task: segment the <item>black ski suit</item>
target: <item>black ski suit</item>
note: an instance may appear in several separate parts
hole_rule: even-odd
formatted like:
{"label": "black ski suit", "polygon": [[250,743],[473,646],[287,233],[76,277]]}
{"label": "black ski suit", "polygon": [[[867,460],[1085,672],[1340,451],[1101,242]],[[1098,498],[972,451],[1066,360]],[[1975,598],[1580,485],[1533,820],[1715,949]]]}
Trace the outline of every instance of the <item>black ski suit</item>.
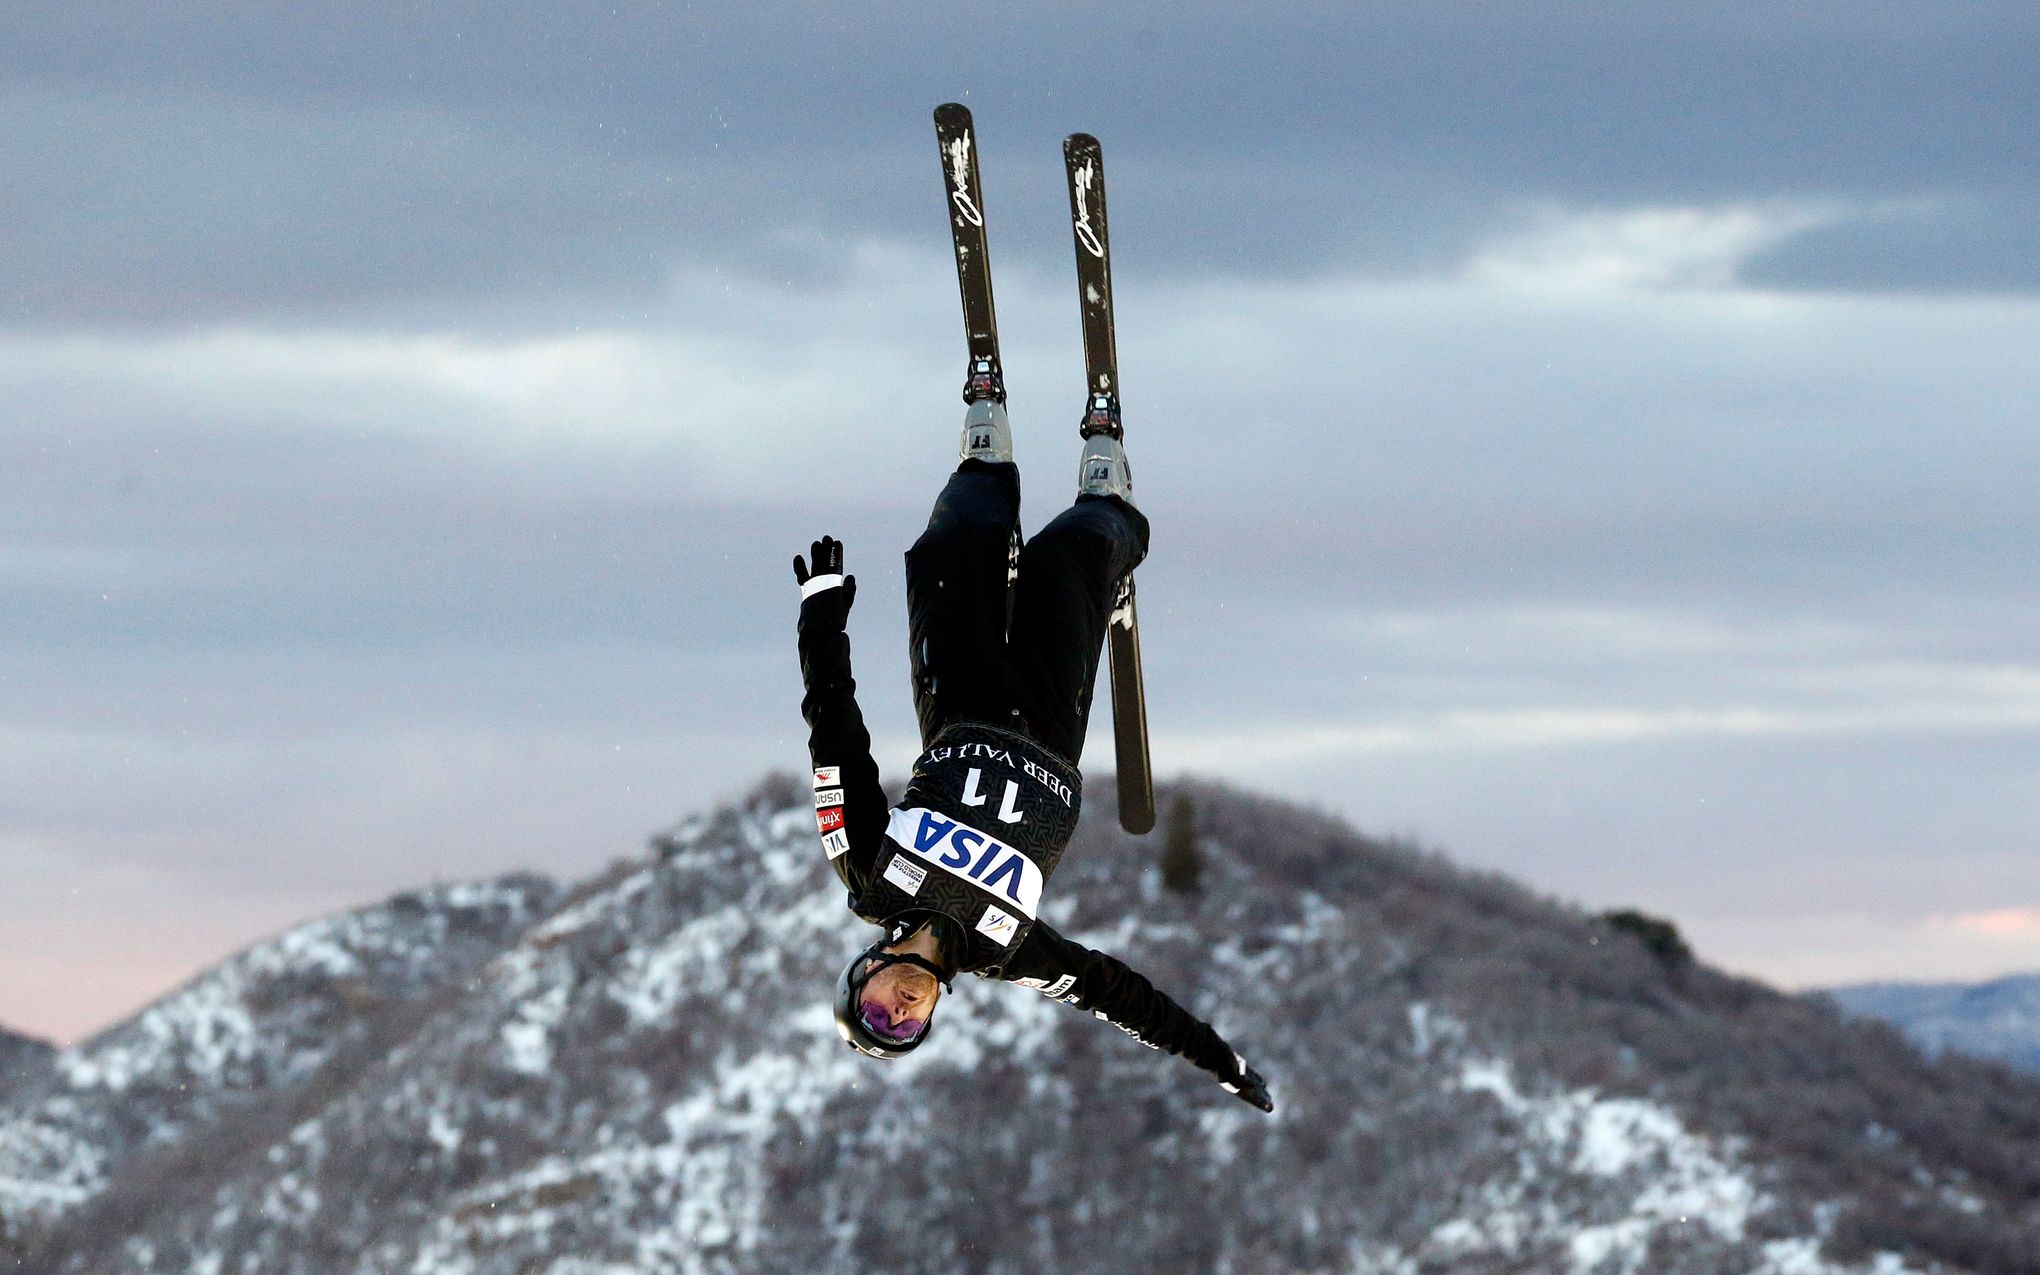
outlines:
{"label": "black ski suit", "polygon": [[920,914],[945,912],[968,937],[968,951],[943,953],[952,968],[1020,984],[1105,1019],[1151,1046],[1181,1056],[1230,1085],[1245,1067],[1219,1034],[1122,962],[1064,937],[1036,915],[1040,893],[1075,827],[1082,788],[1075,763],[1082,750],[1092,691],[1118,583],[1146,555],[1146,518],[1118,498],[1083,496],[1020,546],[1017,467],[965,459],[935,502],[927,529],[906,556],[912,673],[923,747],[903,802],[889,808],[856,698],[840,588],[803,599],[799,639],[819,829],[854,913],[903,937]]}

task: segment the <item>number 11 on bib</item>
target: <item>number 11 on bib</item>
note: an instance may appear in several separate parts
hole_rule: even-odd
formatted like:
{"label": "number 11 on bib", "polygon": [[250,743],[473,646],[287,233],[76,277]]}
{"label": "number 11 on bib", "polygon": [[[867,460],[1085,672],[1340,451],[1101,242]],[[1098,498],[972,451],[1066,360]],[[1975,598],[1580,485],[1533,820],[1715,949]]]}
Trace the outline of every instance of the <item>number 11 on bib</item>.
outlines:
{"label": "number 11 on bib", "polygon": [[[1064,143],[1074,240],[1087,379],[1087,400],[1079,432],[1086,438],[1101,432],[1123,439],[1111,286],[1110,249],[1101,146],[1095,137],[1080,133],[1069,136]],[[1130,575],[1123,581],[1107,628],[1120,819],[1126,831],[1138,835],[1152,830],[1156,816],[1133,581]]]}

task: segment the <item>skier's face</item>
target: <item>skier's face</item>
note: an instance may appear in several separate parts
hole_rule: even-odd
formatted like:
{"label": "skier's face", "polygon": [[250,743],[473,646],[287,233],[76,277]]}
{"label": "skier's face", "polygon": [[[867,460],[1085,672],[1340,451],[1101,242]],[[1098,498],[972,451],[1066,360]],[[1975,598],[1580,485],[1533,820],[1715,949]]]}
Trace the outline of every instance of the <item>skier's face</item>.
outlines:
{"label": "skier's face", "polygon": [[932,1013],[941,990],[939,981],[926,970],[908,964],[891,964],[870,977],[862,989],[860,1009],[865,1022],[880,1034],[896,1040],[904,1041],[918,1038]]}

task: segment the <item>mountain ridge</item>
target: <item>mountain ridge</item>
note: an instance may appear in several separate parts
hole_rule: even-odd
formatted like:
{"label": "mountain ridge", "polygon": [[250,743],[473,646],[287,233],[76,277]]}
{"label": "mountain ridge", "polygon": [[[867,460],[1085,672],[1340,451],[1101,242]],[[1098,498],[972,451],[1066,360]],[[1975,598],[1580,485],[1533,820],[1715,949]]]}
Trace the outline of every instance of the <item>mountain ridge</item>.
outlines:
{"label": "mountain ridge", "polygon": [[1326,814],[1208,783],[1174,785],[1195,804],[1204,890],[1181,896],[1160,889],[1156,846],[1118,833],[1107,800],[1095,803],[1051,888],[1046,915],[1067,934],[1120,955],[1216,1026],[1271,1078],[1279,1110],[1264,1118],[1195,1071],[1026,990],[965,979],[928,1047],[892,1066],[856,1057],[833,1038],[828,982],[865,935],[818,851],[807,785],[778,776],[660,838],[661,851],[569,890],[534,885],[431,991],[365,1006],[332,1024],[356,1044],[234,1106],[229,1119],[186,1120],[182,1137],[115,1160],[69,1201],[25,1205],[5,1154],[66,1104],[121,1106],[91,1041],[57,1068],[68,1091],[0,1103],[0,1216],[17,1218],[16,1268],[55,1275],[253,1267],[293,1275],[400,1270],[459,1272],[1118,1270],[1129,1253],[1168,1268],[1417,1272],[1427,1270],[1895,1275],[1907,1271],[2030,1272],[2040,1213],[2040,1081],[1969,1059],[1928,1060],[1895,1030],[1650,950],[1633,935],[1506,881],[1358,833]]}
{"label": "mountain ridge", "polygon": [[2008,975],[1977,982],[1874,982],[1829,988],[1822,991],[1847,1013],[1880,1019],[1896,1025],[1932,1056],[1952,1049],[1979,1058],[2001,1061],[2030,1072],[2040,1072],[2040,973]]}

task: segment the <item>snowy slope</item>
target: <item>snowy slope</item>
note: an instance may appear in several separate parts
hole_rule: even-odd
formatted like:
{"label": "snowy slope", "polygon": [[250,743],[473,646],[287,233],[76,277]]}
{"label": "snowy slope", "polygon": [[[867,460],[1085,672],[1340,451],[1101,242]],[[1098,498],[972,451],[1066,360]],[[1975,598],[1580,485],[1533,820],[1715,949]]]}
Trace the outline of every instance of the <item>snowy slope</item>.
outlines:
{"label": "snowy slope", "polygon": [[[1159,892],[1150,844],[1123,840],[1100,810],[1055,878],[1051,916],[1077,938],[1120,953],[1214,1021],[1272,1077],[1280,1110],[1269,1119],[1222,1093],[1206,1077],[1034,992],[964,979],[929,1046],[898,1065],[857,1058],[835,1039],[824,1000],[835,969],[865,937],[819,857],[807,792],[778,781],[674,834],[668,854],[588,883],[532,927],[504,926],[494,955],[423,1003],[377,1049],[334,1060],[255,1121],[185,1125],[160,1155],[101,1162],[89,1128],[45,1163],[96,1189],[53,1206],[24,1268],[53,1272],[467,1273],[1121,1271],[1132,1259],[1161,1270],[1819,1275],[2021,1269],[2038,1221],[2016,1164],[2040,1141],[2040,1083],[1976,1090],[1997,1123],[1973,1137],[1945,1093],[1976,1088],[1875,1029],[1852,1027],[1818,1007],[1700,970],[1667,968],[1618,933],[1507,885],[1369,842],[1326,819],[1216,789],[1202,789],[1206,892],[1194,899]],[[66,1060],[69,1084],[131,1077],[144,1069],[109,1056]],[[0,1120],[0,1139],[60,1126],[45,1102],[32,1122]],[[246,1050],[214,1049],[209,1059],[269,1057],[260,1020]],[[274,1057],[296,1059],[303,1042],[286,1032]]]}
{"label": "snowy slope", "polygon": [[1870,984],[1836,988],[1826,992],[1846,1011],[1890,1021],[1931,1053],[1954,1049],[1980,1058],[1996,1058],[2033,1072],[2040,1072],[2040,974],[2007,977],[1977,984]]}
{"label": "snowy slope", "polygon": [[491,884],[443,886],[312,923],[238,955],[112,1030],[53,1056],[40,1078],[8,1093],[0,1107],[0,1223],[18,1231],[89,1202],[130,1163],[203,1137],[236,1113],[272,1110],[331,1062],[374,1045],[378,1030],[394,1022],[391,1010],[441,994],[547,910],[557,888],[538,877],[511,877]]}

